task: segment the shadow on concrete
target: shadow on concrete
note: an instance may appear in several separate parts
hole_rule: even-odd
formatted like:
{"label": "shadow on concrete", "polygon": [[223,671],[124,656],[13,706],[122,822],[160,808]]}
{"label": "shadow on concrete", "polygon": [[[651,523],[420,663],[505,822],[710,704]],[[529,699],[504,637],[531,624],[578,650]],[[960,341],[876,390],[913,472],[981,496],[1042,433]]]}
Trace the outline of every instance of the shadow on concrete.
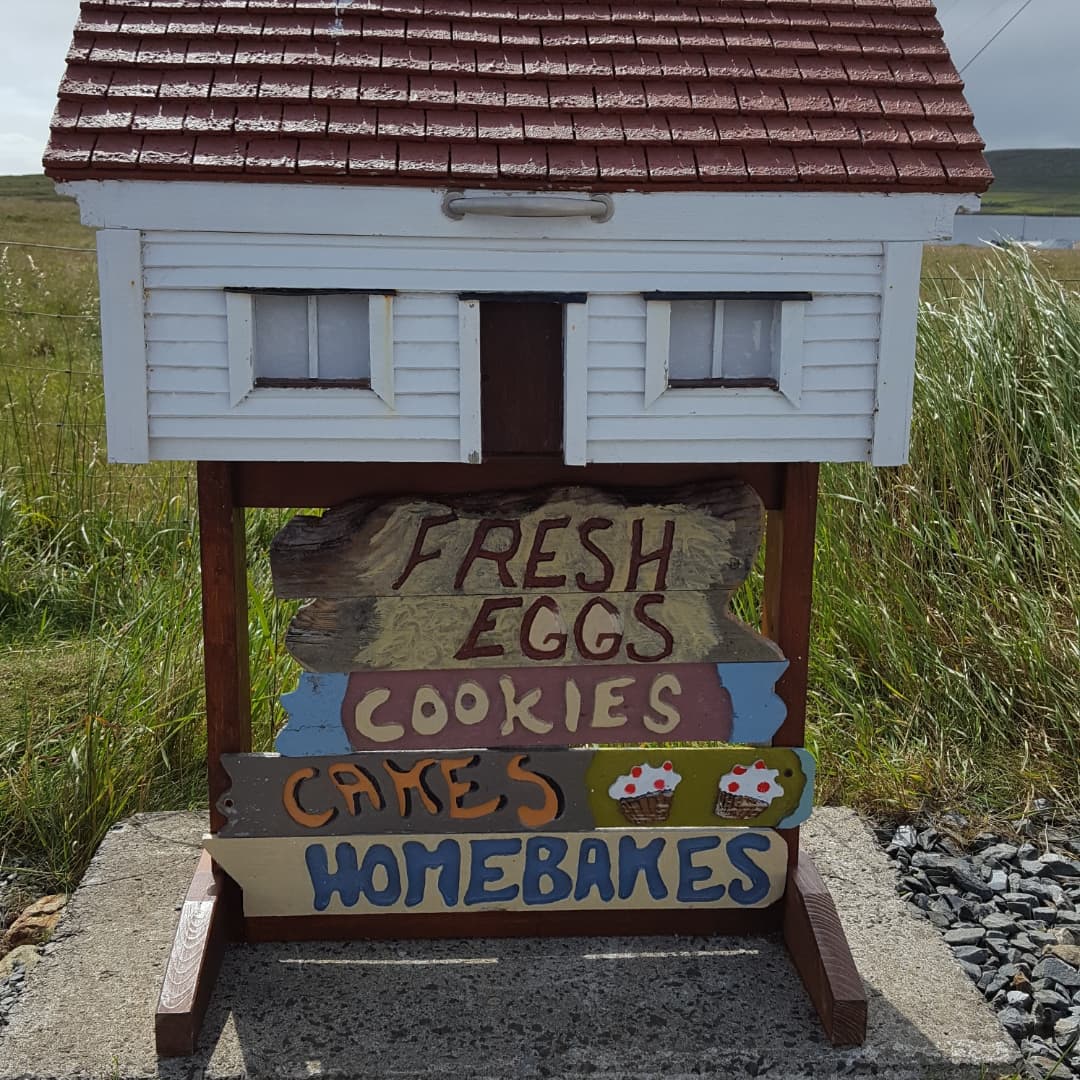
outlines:
{"label": "shadow on concrete", "polygon": [[836,1051],[829,1045],[780,940],[772,938],[545,939],[281,944],[233,946],[223,965],[196,1058],[158,1064],[161,1080],[207,1076],[376,1078],[453,1077],[671,1077],[679,1075],[795,1077],[880,1074],[895,1077],[966,1074],[959,1062],[945,1059],[925,1033],[871,986],[870,1036],[865,1047]]}

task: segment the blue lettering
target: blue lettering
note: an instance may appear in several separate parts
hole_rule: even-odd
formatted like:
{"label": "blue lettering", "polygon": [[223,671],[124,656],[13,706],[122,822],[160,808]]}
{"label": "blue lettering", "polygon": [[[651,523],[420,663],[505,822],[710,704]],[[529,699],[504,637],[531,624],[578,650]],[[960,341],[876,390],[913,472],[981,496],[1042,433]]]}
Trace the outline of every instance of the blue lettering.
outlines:
{"label": "blue lettering", "polygon": [[770,880],[766,872],[754,862],[747,853],[751,851],[767,851],[770,846],[769,836],[755,833],[748,833],[735,836],[727,842],[727,854],[733,867],[751,881],[748,889],[740,880],[733,880],[730,884],[729,890],[731,898],[738,904],[749,905],[760,903],[768,894],[770,887]]}
{"label": "blue lettering", "polygon": [[358,901],[363,884],[357,865],[356,850],[350,843],[339,843],[335,848],[336,870],[333,874],[329,873],[327,848],[320,844],[309,845],[305,851],[305,860],[314,891],[313,905],[316,911],[324,911],[329,905],[335,891],[339,892],[342,904],[347,907],[354,906]]}
{"label": "blue lettering", "polygon": [[[392,850],[384,844],[374,843],[369,846],[364,855],[359,872],[361,884],[366,899],[376,906],[383,907],[392,906],[400,899],[401,887],[400,874],[396,858]],[[374,873],[381,866],[386,873],[386,884],[381,890],[376,887],[374,881]]]}
{"label": "blue lettering", "polygon": [[460,888],[460,874],[461,852],[458,842],[449,838],[439,842],[434,851],[430,851],[419,841],[406,841],[403,846],[408,884],[405,902],[407,907],[413,907],[423,902],[427,881],[426,870],[438,868],[437,887],[446,906],[451,908],[457,904]]}
{"label": "blue lettering", "polygon": [[[525,864],[522,887],[522,896],[525,903],[531,905],[549,904],[564,900],[571,895],[573,883],[568,873],[558,867],[566,856],[568,848],[567,841],[559,837],[533,837],[527,839],[525,854]],[[544,879],[550,880],[551,886],[546,893],[541,886]]]}
{"label": "blue lettering", "polygon": [[596,888],[601,899],[606,902],[613,898],[615,890],[612,882],[610,852],[607,844],[603,839],[587,837],[583,839],[579,851],[577,871],[577,882],[574,894],[575,900],[581,900],[587,897],[592,888]]}
{"label": "blue lettering", "polygon": [[712,876],[713,871],[711,867],[695,865],[693,861],[694,854],[715,849],[722,844],[721,837],[713,835],[680,839],[677,844],[679,863],[679,881],[677,896],[679,902],[686,903],[719,901],[725,894],[724,884],[717,884],[698,889],[695,884],[706,880]]}
{"label": "blue lettering", "polygon": [[669,893],[660,873],[658,862],[666,840],[662,837],[657,837],[639,849],[630,835],[622,835],[619,842],[619,899],[628,899],[634,891],[638,875],[644,872],[649,893],[654,900],[664,899]]}
{"label": "blue lettering", "polygon": [[479,839],[470,841],[470,876],[464,900],[466,905],[496,902],[507,902],[512,900],[518,895],[518,884],[511,884],[499,889],[488,891],[485,886],[496,882],[503,877],[503,869],[486,865],[486,859],[495,857],[516,855],[521,849],[521,838],[512,839]]}

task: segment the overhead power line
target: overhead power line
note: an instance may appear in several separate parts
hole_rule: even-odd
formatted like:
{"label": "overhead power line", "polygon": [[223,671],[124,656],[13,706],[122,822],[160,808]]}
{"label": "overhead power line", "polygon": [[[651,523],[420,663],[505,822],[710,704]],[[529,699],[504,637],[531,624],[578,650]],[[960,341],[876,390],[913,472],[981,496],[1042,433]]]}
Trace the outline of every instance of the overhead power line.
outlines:
{"label": "overhead power line", "polygon": [[1004,31],[1012,24],[1027,7],[1031,4],[1032,0],[1024,0],[1020,7],[984,44],[959,70],[959,74],[963,74]]}

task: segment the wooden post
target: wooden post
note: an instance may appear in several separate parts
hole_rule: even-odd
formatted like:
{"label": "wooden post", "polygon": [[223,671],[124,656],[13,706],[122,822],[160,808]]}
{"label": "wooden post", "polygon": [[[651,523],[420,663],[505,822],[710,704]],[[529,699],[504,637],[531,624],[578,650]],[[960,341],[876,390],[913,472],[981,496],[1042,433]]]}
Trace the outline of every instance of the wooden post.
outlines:
{"label": "wooden post", "polygon": [[211,832],[220,828],[225,820],[215,805],[230,782],[219,761],[223,753],[246,752],[251,750],[250,689],[244,512],[234,498],[232,468],[228,463],[198,462],[198,503],[199,507],[208,764]]}
{"label": "wooden post", "polygon": [[[792,463],[784,466],[780,509],[769,511],[767,524],[763,630],[782,650],[790,665],[777,684],[777,694],[786,702],[787,718],[772,740],[775,746],[803,747],[805,742],[809,650],[819,465],[815,463]],[[799,850],[799,829],[782,830],[789,847],[789,877],[784,903],[782,927],[786,947],[833,1045],[860,1045],[865,1039],[868,1003],[832,898],[810,857]]]}
{"label": "wooden post", "polygon": [[194,1054],[200,1031],[229,934],[228,918],[229,888],[236,889],[204,850],[182,907],[173,946],[167,964],[155,1016],[155,1039],[157,1054],[165,1058]]}
{"label": "wooden post", "polygon": [[[244,512],[235,499],[232,465],[200,461],[197,466],[207,735],[207,758],[211,832],[220,829],[226,821],[215,804],[231,782],[221,763],[222,754],[251,751],[250,689]],[[165,1058],[193,1053],[226,943],[243,929],[239,888],[203,852],[183,905],[156,1012],[155,1029],[157,1053]]]}
{"label": "wooden post", "polygon": [[818,477],[817,463],[792,463],[785,466],[780,510],[769,511],[767,522],[763,632],[779,645],[790,664],[777,685],[777,692],[787,706],[787,718],[772,742],[777,746],[803,746],[805,737],[806,701]]}
{"label": "wooden post", "polygon": [[867,1022],[867,999],[833,901],[818,871],[807,854],[802,852],[794,872],[790,874],[784,904],[782,927],[785,944],[830,1040],[836,1046],[860,1045],[865,1041]]}

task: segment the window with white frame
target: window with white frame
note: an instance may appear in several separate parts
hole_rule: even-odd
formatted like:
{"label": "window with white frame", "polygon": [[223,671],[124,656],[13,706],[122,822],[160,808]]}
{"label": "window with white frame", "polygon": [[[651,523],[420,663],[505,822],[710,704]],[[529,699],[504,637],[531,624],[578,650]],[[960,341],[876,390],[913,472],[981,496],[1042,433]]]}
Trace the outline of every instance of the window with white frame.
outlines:
{"label": "window with white frame", "polygon": [[310,388],[371,390],[392,406],[393,357],[392,294],[348,291],[313,291],[276,290],[270,291],[228,291],[227,298],[230,386],[233,405],[255,390]]}
{"label": "window with white frame", "polygon": [[779,391],[797,406],[801,393],[801,371],[803,311],[810,294],[651,294],[647,294],[646,406],[669,390],[713,389]]}

